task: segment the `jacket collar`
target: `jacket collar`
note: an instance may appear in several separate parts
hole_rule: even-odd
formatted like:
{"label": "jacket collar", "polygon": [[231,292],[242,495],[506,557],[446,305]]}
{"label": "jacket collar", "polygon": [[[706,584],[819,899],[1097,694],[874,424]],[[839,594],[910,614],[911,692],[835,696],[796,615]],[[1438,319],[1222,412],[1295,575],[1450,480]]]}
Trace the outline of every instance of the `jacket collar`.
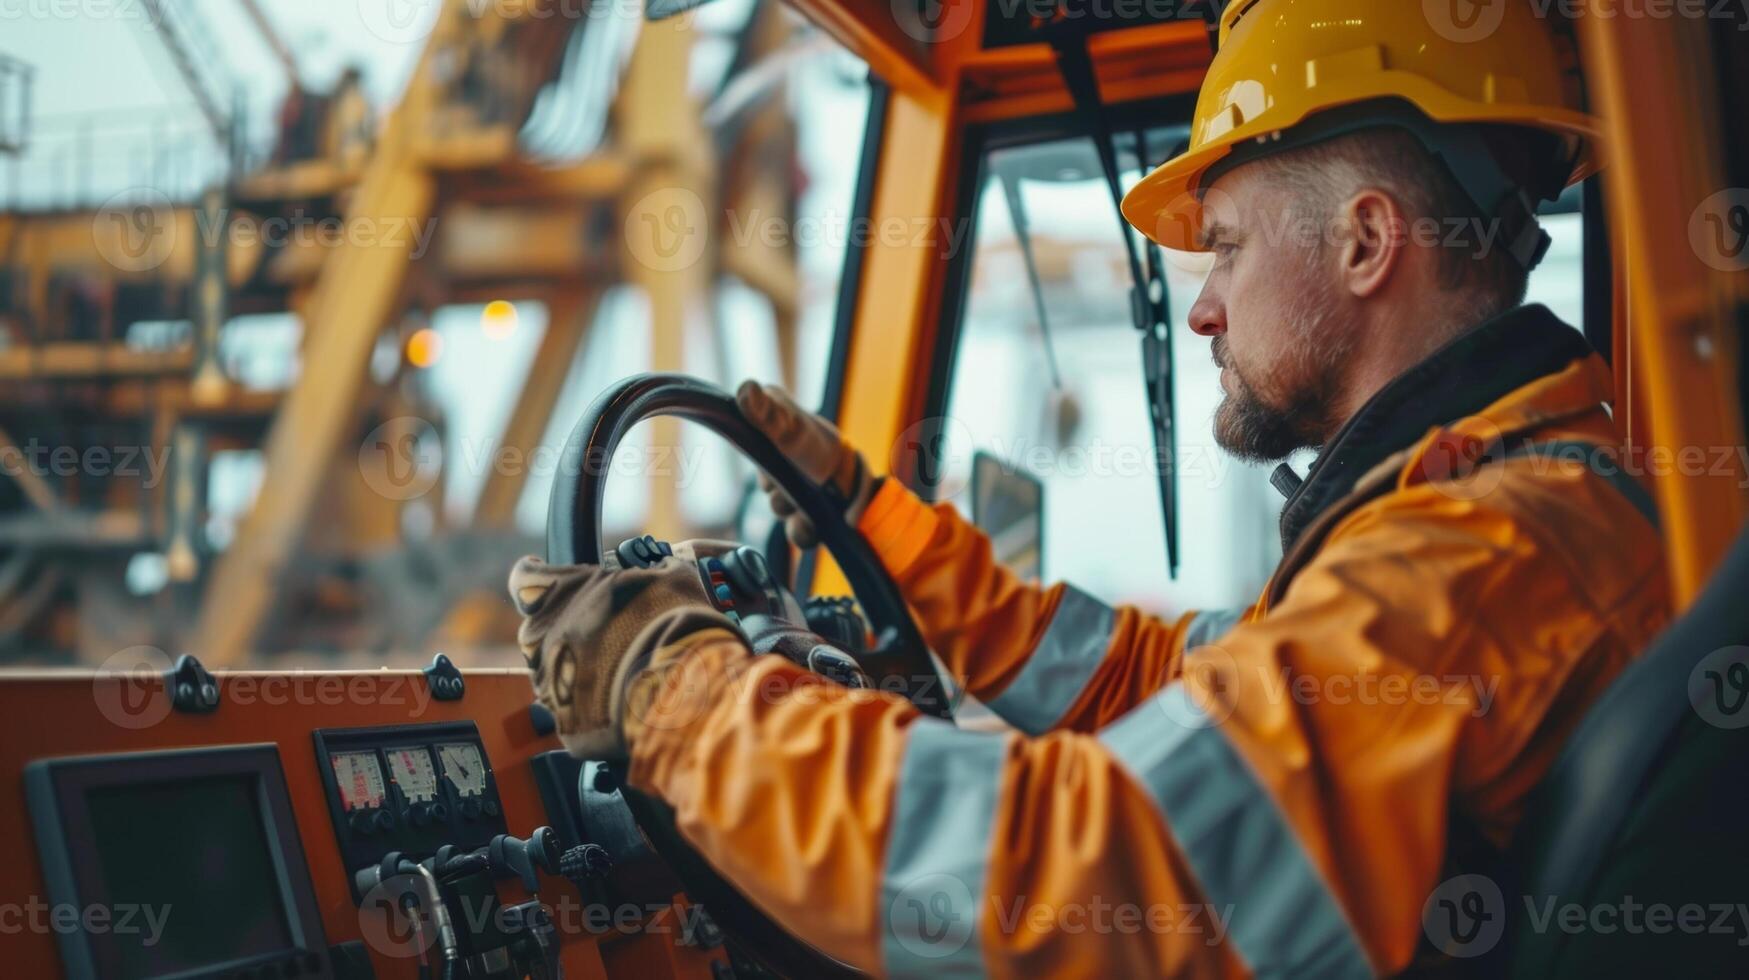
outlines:
{"label": "jacket collar", "polygon": [[1461,335],[1381,389],[1348,420],[1317,458],[1303,483],[1289,497],[1280,516],[1283,550],[1290,549],[1301,532],[1328,506],[1350,493],[1361,476],[1394,454],[1415,444],[1432,429],[1481,411],[1515,390],[1593,354],[1584,337],[1539,304],[1511,310]]}

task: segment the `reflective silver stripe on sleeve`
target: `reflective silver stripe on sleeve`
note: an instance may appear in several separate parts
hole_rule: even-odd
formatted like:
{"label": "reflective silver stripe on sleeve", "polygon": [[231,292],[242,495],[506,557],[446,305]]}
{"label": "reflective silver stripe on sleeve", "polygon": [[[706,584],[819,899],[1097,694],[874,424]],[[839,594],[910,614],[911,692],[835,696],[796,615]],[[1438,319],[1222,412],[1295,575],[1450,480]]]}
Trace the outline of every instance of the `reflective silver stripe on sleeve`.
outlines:
{"label": "reflective silver stripe on sleeve", "polygon": [[1106,655],[1115,620],[1114,610],[1070,584],[1066,586],[1046,631],[1016,678],[986,705],[1013,726],[1034,736],[1049,731],[1066,713]]}
{"label": "reflective silver stripe on sleeve", "polygon": [[1370,977],[1374,972],[1341,907],[1301,847],[1293,829],[1216,724],[1191,700],[1182,683],[1176,683],[1100,732],[1099,739],[1159,809],[1213,909],[1227,915],[1231,947],[1258,977]]}
{"label": "reflective silver stripe on sleeve", "polygon": [[1223,636],[1236,625],[1247,610],[1246,606],[1227,610],[1206,610],[1198,612],[1193,618],[1186,631],[1184,645],[1185,650],[1209,644]]}
{"label": "reflective silver stripe on sleeve", "polygon": [[885,972],[892,976],[975,977],[984,975],[979,933],[999,787],[1009,734],[964,731],[938,719],[920,718],[909,729],[897,787],[880,904],[887,921],[882,943]]}

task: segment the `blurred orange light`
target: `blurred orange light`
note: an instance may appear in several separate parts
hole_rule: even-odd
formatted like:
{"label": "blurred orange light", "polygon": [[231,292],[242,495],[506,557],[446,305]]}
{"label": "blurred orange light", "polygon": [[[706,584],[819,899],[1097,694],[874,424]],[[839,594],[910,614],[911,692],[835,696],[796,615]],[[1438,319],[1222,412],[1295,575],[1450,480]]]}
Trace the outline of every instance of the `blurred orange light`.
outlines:
{"label": "blurred orange light", "polygon": [[417,368],[429,368],[438,362],[443,352],[443,339],[434,329],[427,327],[418,330],[409,337],[406,343],[406,355],[408,362]]}
{"label": "blurred orange light", "polygon": [[500,340],[509,336],[516,328],[518,321],[516,306],[506,300],[494,300],[485,305],[481,318],[481,328],[489,339]]}

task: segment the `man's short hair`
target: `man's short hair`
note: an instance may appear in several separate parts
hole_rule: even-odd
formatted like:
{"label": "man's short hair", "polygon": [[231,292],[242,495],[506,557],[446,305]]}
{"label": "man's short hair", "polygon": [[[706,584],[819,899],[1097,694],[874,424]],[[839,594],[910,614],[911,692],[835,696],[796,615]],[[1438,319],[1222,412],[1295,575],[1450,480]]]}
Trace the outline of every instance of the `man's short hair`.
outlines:
{"label": "man's short hair", "polygon": [[[1378,187],[1395,197],[1411,222],[1432,221],[1438,224],[1439,286],[1446,292],[1464,292],[1470,320],[1477,322],[1523,304],[1529,276],[1504,247],[1518,228],[1488,227],[1489,235],[1478,234],[1478,209],[1444,164],[1405,129],[1383,126],[1350,133],[1260,159],[1273,174],[1306,191],[1321,223],[1330,220],[1337,205],[1364,186]],[[1484,138],[1512,177],[1531,182],[1531,186],[1546,186],[1549,162],[1557,158],[1554,137],[1524,127],[1482,126]]]}

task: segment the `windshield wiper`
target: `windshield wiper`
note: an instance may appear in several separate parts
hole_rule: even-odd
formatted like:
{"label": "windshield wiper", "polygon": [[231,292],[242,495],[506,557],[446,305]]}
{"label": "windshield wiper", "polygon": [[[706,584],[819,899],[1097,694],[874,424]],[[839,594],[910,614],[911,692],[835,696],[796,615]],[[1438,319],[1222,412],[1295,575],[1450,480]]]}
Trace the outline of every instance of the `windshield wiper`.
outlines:
{"label": "windshield wiper", "polygon": [[1040,275],[1032,243],[1029,218],[1023,202],[1018,176],[1010,173],[1000,173],[1000,177],[1012,222],[1025,265],[1053,388],[1060,392],[1066,391],[1057,358]]}

